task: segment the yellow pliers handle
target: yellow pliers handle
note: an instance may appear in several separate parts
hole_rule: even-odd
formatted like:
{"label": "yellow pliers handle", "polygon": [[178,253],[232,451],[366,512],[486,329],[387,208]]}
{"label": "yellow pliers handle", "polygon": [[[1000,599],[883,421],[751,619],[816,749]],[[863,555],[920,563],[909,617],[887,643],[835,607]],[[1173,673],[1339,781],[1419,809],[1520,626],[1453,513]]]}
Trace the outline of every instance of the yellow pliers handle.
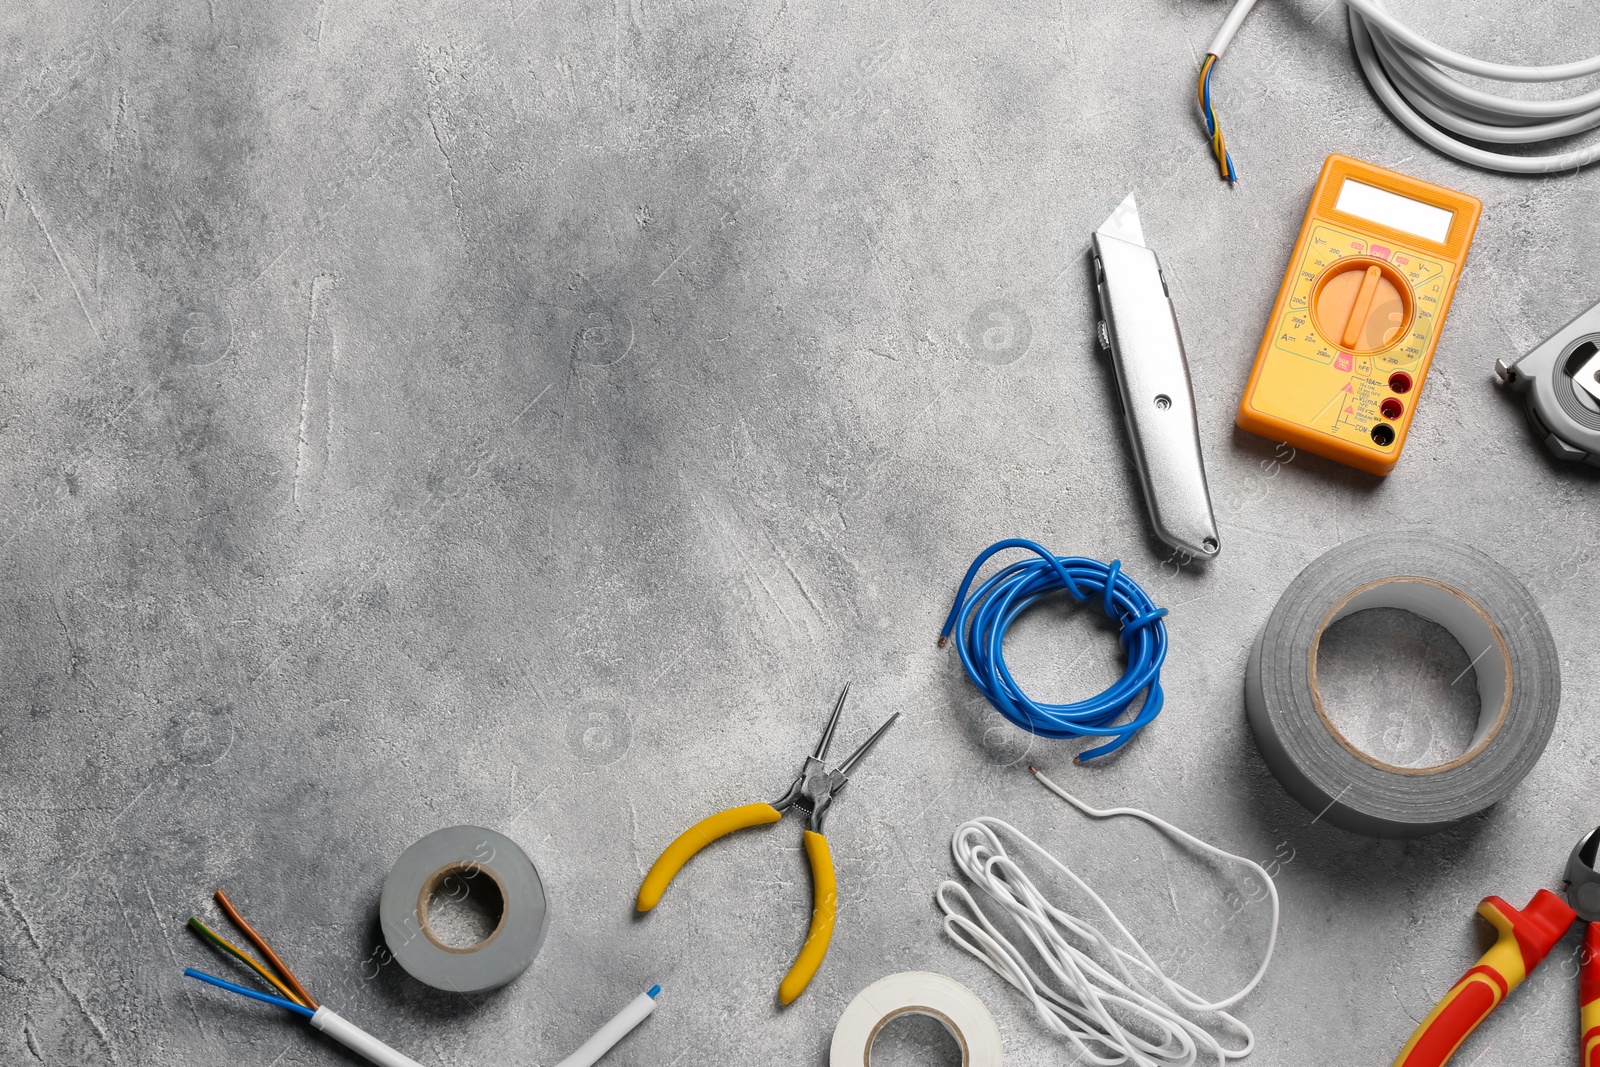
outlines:
{"label": "yellow pliers handle", "polygon": [[782,818],[782,813],[768,803],[755,803],[725,810],[701,820],[679,835],[655,860],[642,883],[636,902],[637,912],[648,912],[656,906],[673,878],[692,857],[709,844],[739,829],[776,822]]}
{"label": "yellow pliers handle", "polygon": [[[827,839],[821,834],[806,829],[804,841],[813,879],[813,911],[808,935],[795,962],[780,985],[779,998],[782,1004],[790,1004],[807,988],[826,955],[835,923],[837,899],[836,876]],[[756,803],[728,809],[708,817],[693,825],[670,844],[653,863],[640,888],[636,903],[637,912],[648,912],[656,906],[675,875],[699,851],[716,840],[742,828],[773,823],[782,819],[782,813],[770,804]]]}
{"label": "yellow pliers handle", "polygon": [[821,834],[808,829],[804,833],[804,842],[810,865],[813,884],[813,910],[807,937],[794,963],[780,985],[779,998],[783,1005],[791,1003],[804,992],[820,967],[829,947],[836,917],[837,892],[835,871],[827,839]]}

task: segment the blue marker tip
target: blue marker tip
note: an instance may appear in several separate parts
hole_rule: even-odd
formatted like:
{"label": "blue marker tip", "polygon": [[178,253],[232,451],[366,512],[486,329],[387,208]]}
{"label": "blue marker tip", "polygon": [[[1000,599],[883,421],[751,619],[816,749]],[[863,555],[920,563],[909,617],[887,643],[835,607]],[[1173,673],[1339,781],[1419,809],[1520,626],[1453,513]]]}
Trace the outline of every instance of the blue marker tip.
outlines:
{"label": "blue marker tip", "polygon": [[648,995],[652,998],[656,998],[659,994],[661,990],[661,986],[657,984],[648,989]]}

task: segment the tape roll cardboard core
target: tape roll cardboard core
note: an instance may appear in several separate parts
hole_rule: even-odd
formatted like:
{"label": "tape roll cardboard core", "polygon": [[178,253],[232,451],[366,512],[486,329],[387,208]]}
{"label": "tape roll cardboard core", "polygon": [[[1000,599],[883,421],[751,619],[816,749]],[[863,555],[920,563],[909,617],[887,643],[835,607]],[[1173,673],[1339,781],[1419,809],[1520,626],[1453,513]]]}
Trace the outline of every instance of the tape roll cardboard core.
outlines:
{"label": "tape roll cardboard core", "polygon": [[[506,891],[498,876],[490,869],[475,863],[453,863],[440,868],[425,881],[419,891],[416,910],[424,935],[437,946],[447,952],[469,952],[478,950],[493,940],[504,929],[507,910],[505,906]],[[472,882],[481,877],[485,877],[493,882],[500,901],[500,909],[495,926],[487,936],[470,945],[460,946],[447,944],[436,934],[431,921],[432,899],[450,877],[457,877],[467,885],[469,896],[472,891]]]}
{"label": "tape roll cardboard core", "polygon": [[906,1015],[924,1015],[938,1020],[956,1041],[961,1050],[963,1067],[1001,1067],[1003,1052],[999,1031],[991,1014],[973,992],[951,978],[930,972],[903,972],[882,978],[863,989],[848,1005],[836,1025],[830,1049],[829,1067],[870,1067],[873,1043],[887,1024]]}
{"label": "tape roll cardboard core", "polygon": [[[1511,699],[1512,665],[1505,638],[1481,605],[1459,590],[1435,581],[1413,578],[1393,578],[1371,582],[1350,592],[1331,608],[1317,628],[1310,647],[1308,666],[1311,698],[1326,729],[1357,758],[1393,773],[1419,775],[1437,773],[1462,765],[1483,750],[1498,732],[1509,714]],[[1421,767],[1400,766],[1383,761],[1350,741],[1333,721],[1324,704],[1317,674],[1317,658],[1325,632],[1335,623],[1359,611],[1378,608],[1397,608],[1442,626],[1472,658],[1481,704],[1478,726],[1466,752],[1449,761]]]}
{"label": "tape roll cardboard core", "polygon": [[968,1045],[961,1030],[950,1017],[934,1009],[926,1007],[907,1007],[892,1012],[880,1019],[871,1031],[867,1043],[867,1064],[871,1064],[871,1054],[878,1037],[885,1027],[898,1019],[910,1016],[926,1017],[938,1021],[957,1043],[961,1053],[961,1062],[964,1067],[969,1063],[970,1058]]}

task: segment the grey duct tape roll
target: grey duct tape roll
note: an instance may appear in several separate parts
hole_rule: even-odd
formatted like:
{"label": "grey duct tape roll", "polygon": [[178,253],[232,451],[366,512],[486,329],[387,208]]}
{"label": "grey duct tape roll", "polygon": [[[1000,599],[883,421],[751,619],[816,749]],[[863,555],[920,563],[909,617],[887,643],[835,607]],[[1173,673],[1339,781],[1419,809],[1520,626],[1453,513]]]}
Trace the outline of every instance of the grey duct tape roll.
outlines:
{"label": "grey duct tape roll", "polygon": [[[1288,586],[1268,619],[1248,660],[1245,689],[1247,718],[1265,761],[1289,793],[1308,809],[1344,829],[1379,837],[1413,837],[1447,828],[1503,799],[1533,768],[1553,732],[1560,696],[1559,660],[1549,628],[1530,594],[1508,570],[1476,549],[1449,540],[1414,534],[1365,536],[1338,546],[1311,563]],[[1374,607],[1399,607],[1445,627],[1473,659],[1483,708],[1471,744],[1463,755],[1434,767],[1399,767],[1362,752],[1341,735],[1325,711],[1316,682],[1316,651],[1326,627],[1349,614]]]}
{"label": "grey duct tape roll", "polygon": [[[476,826],[455,826],[431,832],[404,851],[384,881],[379,907],[381,928],[391,953],[413,977],[438,989],[467,993],[491,990],[512,981],[526,970],[541,948],[547,925],[547,903],[542,883],[532,862],[516,844],[497,832]],[[452,874],[467,879],[490,877],[500,892],[503,906],[499,923],[487,939],[467,949],[450,948],[437,939],[428,924],[428,903],[436,888]]]}

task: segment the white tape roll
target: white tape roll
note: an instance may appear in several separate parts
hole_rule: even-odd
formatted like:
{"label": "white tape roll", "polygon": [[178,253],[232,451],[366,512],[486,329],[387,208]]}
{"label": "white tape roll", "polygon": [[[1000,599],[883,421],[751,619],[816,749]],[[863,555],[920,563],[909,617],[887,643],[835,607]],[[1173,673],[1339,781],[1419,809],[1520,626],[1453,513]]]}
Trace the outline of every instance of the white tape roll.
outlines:
{"label": "white tape roll", "polygon": [[919,1014],[939,1020],[961,1046],[963,1067],[1001,1067],[1003,1051],[999,1030],[991,1014],[975,994],[951,978],[928,972],[904,972],[884,977],[862,990],[844,1010],[834,1032],[830,1053],[830,1067],[869,1067],[873,1042],[884,1026],[894,1019],[909,1014]]}
{"label": "white tape roll", "polygon": [[[1559,660],[1550,631],[1532,597],[1514,575],[1475,548],[1419,533],[1365,536],[1339,546],[1313,561],[1287,588],[1266,623],[1248,660],[1245,689],[1247,718],[1266,763],[1290,793],[1309,810],[1345,829],[1381,837],[1413,837],[1446,828],[1502,800],[1533,768],[1553,732],[1560,696]],[[1483,709],[1469,750],[1451,761],[1428,767],[1397,767],[1360,750],[1339,732],[1327,714],[1317,683],[1317,651],[1325,629],[1348,614],[1372,607],[1398,607],[1441,625],[1457,639],[1472,661]]]}

